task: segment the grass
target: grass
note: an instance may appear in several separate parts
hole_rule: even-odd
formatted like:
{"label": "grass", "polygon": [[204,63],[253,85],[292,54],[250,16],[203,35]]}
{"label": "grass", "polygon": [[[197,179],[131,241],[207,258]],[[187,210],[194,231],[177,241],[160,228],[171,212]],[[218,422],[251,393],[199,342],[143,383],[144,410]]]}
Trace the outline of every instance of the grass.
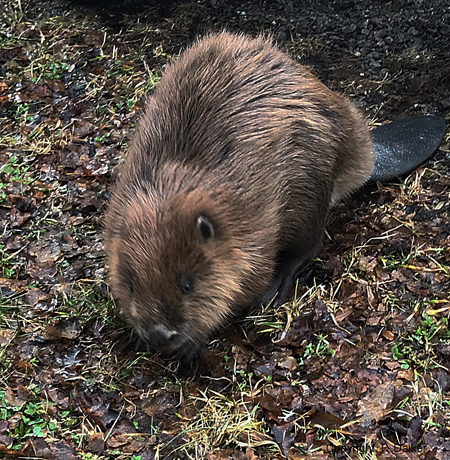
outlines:
{"label": "grass", "polygon": [[186,422],[185,427],[179,436],[186,440],[170,453],[179,451],[185,453],[189,459],[203,459],[208,453],[213,453],[226,446],[232,445],[238,447],[259,447],[264,446],[270,449],[278,450],[277,446],[267,432],[266,424],[258,416],[258,407],[244,400],[244,395],[239,399],[231,399],[212,390],[200,391],[199,396],[191,397],[191,402],[195,406],[197,414],[195,418]]}
{"label": "grass", "polygon": [[6,18],[7,23],[12,30],[19,24],[23,21],[26,15],[23,9],[21,0],[10,0],[4,5],[4,9],[3,13],[5,20]]}
{"label": "grass", "polygon": [[[24,31],[17,25],[25,26],[29,30],[46,30],[38,37],[26,37],[29,56],[28,64],[7,75],[10,84],[20,83],[24,80],[30,80],[36,84],[45,85],[50,81],[60,81],[64,73],[69,79],[77,72],[77,84],[85,87],[80,102],[88,103],[95,107],[98,115],[97,126],[104,124],[107,119],[132,112],[139,100],[157,84],[159,76],[147,63],[148,58],[146,54],[148,38],[144,35],[138,37],[143,43],[134,43],[130,53],[119,60],[117,56],[117,48],[109,41],[115,37],[105,36],[105,41],[99,49],[100,56],[88,58],[84,55],[82,46],[67,46],[63,38],[71,30],[82,36],[92,33],[91,25],[82,19],[74,21],[65,15],[33,17],[25,11],[20,1],[11,1],[7,2],[8,29],[4,32],[11,40],[16,36],[19,44]],[[60,123],[52,125],[39,120],[36,125],[34,113],[30,113],[30,105],[37,112],[50,112],[55,101],[34,99],[24,101],[10,100],[8,104],[7,121],[13,124],[15,131],[23,133],[12,141],[18,148],[40,154],[46,154],[54,149],[63,147],[72,141],[71,126]],[[170,59],[170,55],[163,52],[161,47],[156,47],[153,51],[154,56],[160,60]],[[103,95],[110,91],[109,85],[113,82],[115,96],[102,103]],[[129,30],[130,37],[120,36],[125,43],[129,40],[136,42],[136,31]],[[106,142],[110,133],[108,131],[95,136],[101,143]],[[103,69],[98,75],[90,73],[88,69],[94,64]]]}
{"label": "grass", "polygon": [[[162,67],[172,60],[172,44],[180,45],[192,32],[172,38],[174,25],[195,23],[197,5],[187,6],[186,17],[160,24],[140,23],[134,16],[126,17],[123,31],[96,34],[102,25],[83,15],[34,13],[18,0],[8,0],[0,44],[5,47],[23,47],[27,57],[6,64],[4,112],[0,130],[1,175],[0,205],[7,205],[11,186],[17,196],[36,198],[36,215],[21,228],[4,228],[3,239],[13,231],[24,239],[22,249],[10,250],[3,241],[0,246],[1,281],[12,288],[11,294],[0,297],[0,420],[9,422],[4,435],[14,436],[13,448],[17,450],[33,435],[50,442],[65,440],[74,444],[81,459],[140,459],[140,451],[123,455],[123,446],[98,454],[86,451],[90,434],[103,432],[103,440],[113,435],[119,419],[135,428],[138,433],[124,433],[143,450],[152,448],[155,458],[169,456],[197,459],[250,448],[261,458],[282,458],[282,452],[273,439],[272,426],[292,423],[297,452],[320,450],[320,443],[326,443],[328,453],[367,460],[375,458],[379,441],[377,432],[368,430],[357,440],[347,429],[359,426],[355,416],[355,403],[344,398],[336,412],[348,421],[346,428],[332,429],[310,422],[314,411],[335,411],[327,397],[327,388],[314,386],[323,377],[343,378],[338,365],[346,364],[345,346],[359,369],[346,369],[345,379],[361,370],[369,374],[376,369],[381,379],[406,374],[405,385],[410,391],[389,415],[406,421],[419,414],[426,432],[448,426],[450,402],[436,383],[430,385],[430,375],[442,364],[438,346],[449,343],[448,324],[449,305],[445,289],[450,273],[447,248],[429,240],[429,229],[405,213],[408,205],[417,203],[433,208],[433,198],[426,181],[439,178],[436,172],[423,167],[398,186],[392,186],[392,201],[379,206],[374,200],[353,209],[351,218],[329,234],[321,260],[315,261],[322,271],[332,255],[342,264],[342,273],[296,288],[294,300],[276,308],[260,308],[242,323],[242,347],[218,339],[208,351],[221,353],[217,367],[211,364],[212,374],[185,380],[179,378],[173,363],[153,354],[118,350],[125,324],[101,279],[104,262],[101,250],[97,212],[80,212],[71,194],[71,185],[76,185],[80,198],[87,189],[97,198],[108,194],[109,174],[89,176],[84,162],[78,173],[59,165],[58,155],[75,144],[94,145],[93,157],[113,148],[124,150],[143,104],[142,100],[159,82]],[[27,278],[27,264],[37,261],[52,239],[66,234],[73,239],[75,249],[60,253],[56,266],[59,276],[50,282]],[[276,416],[256,402],[261,395],[273,394],[292,386],[304,404],[293,410],[279,402],[281,416]],[[174,395],[176,414],[171,418],[161,410],[148,427],[141,407],[164,394]],[[317,40],[294,40],[287,47],[296,55],[321,54],[327,47]],[[77,390],[88,387],[104,402],[84,412],[73,403]],[[40,307],[25,304],[23,292],[32,287],[48,296]],[[363,242],[337,241],[353,222],[360,226]],[[304,327],[305,317],[313,320],[295,345],[284,342],[299,323]],[[101,430],[102,417],[111,406],[115,412],[113,424]],[[61,114],[68,102],[81,110],[64,121]],[[51,403],[45,392],[49,386],[65,397]],[[289,358],[294,368],[281,368],[274,354]],[[79,261],[77,280],[69,280],[67,273]],[[76,127],[88,121],[94,128],[74,134]],[[80,91],[71,99],[65,91],[73,85]],[[409,243],[396,248],[390,244],[400,237]],[[403,284],[394,279],[395,273],[410,277]],[[267,339],[251,349],[253,337]],[[259,373],[255,361],[270,368]],[[348,80],[348,92],[354,91],[354,80]],[[320,329],[323,318],[331,332]],[[370,394],[372,382],[367,381],[365,389]],[[339,209],[332,218],[339,219]]]}
{"label": "grass", "polygon": [[436,353],[436,348],[439,343],[448,343],[450,336],[450,332],[448,329],[448,319],[444,317],[437,319],[424,314],[421,324],[414,329],[411,333],[405,334],[392,346],[392,351],[394,359],[398,361],[403,369],[407,369],[411,367],[424,373],[429,373],[430,370],[439,366],[439,359]]}
{"label": "grass", "polygon": [[28,438],[32,436],[37,437],[51,436],[57,429],[59,424],[57,420],[48,414],[52,413],[49,409],[52,404],[47,401],[43,402],[39,400],[37,396],[38,389],[35,385],[30,385],[26,388],[20,388],[16,391],[9,388],[5,390],[0,390],[0,420],[6,421],[14,418],[14,424],[4,433],[14,439],[12,449],[19,449],[22,443]]}
{"label": "grass", "polygon": [[0,184],[0,204],[5,203],[7,199],[7,191],[16,185],[18,185],[18,191],[23,197],[25,187],[32,183],[33,178],[28,175],[31,166],[16,155],[10,155],[9,161],[0,166],[0,174],[2,174],[4,179]]}
{"label": "grass", "polygon": [[101,294],[100,289],[104,290],[102,281],[88,280],[82,280],[62,287],[56,291],[56,297],[59,301],[60,308],[58,309],[57,314],[62,316],[79,317],[84,323],[90,321],[100,319],[107,325],[118,325],[122,323],[117,318],[117,311],[113,299],[109,296],[106,298]]}
{"label": "grass", "polygon": [[326,336],[320,333],[316,335],[316,340],[307,344],[304,349],[303,354],[300,360],[300,365],[305,364],[305,360],[312,357],[326,358],[330,356],[334,356],[335,352],[331,346]]}

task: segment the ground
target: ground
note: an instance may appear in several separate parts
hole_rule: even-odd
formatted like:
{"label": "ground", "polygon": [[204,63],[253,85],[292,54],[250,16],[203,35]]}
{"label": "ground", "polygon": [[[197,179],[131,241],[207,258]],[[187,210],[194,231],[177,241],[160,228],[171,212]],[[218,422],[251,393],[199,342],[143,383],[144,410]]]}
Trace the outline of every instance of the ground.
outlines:
{"label": "ground", "polygon": [[0,458],[91,459],[222,459],[379,458],[450,459],[450,336],[448,328],[450,277],[449,234],[450,157],[448,132],[435,157],[399,182],[369,187],[338,206],[331,213],[326,238],[309,284],[298,286],[291,302],[277,309],[256,310],[252,316],[232,324],[210,340],[202,361],[184,366],[155,354],[135,351],[126,323],[110,295],[101,234],[102,217],[141,110],[168,63],[199,34],[224,29],[252,34],[270,32],[281,48],[313,71],[326,85],[350,97],[373,125],[410,115],[433,114],[450,118],[450,8],[445,0],[388,2],[363,0],[289,2],[207,0],[155,4],[125,0],[118,2],[3,0],[0,39]]}

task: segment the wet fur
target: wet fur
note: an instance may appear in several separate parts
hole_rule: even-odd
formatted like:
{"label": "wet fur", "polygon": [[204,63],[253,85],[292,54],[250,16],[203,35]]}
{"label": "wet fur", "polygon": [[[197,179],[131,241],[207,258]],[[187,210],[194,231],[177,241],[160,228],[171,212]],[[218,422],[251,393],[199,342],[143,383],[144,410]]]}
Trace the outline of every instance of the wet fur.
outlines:
{"label": "wet fur", "polygon": [[[159,347],[164,353],[180,350],[188,356],[218,327],[242,308],[262,301],[267,302],[279,292],[277,301],[284,301],[299,270],[313,258],[319,250],[330,206],[365,182],[372,171],[374,159],[366,123],[346,98],[332,92],[308,72],[262,37],[254,39],[222,33],[199,40],[168,68],[148,104],[120,175],[106,218],[106,244],[112,289],[127,317],[143,339],[152,342],[148,332],[157,323],[177,332],[177,339],[169,345]],[[199,215],[207,216],[215,232],[211,238],[203,239],[195,223]],[[181,291],[186,279],[193,282],[193,290],[186,295]]]}

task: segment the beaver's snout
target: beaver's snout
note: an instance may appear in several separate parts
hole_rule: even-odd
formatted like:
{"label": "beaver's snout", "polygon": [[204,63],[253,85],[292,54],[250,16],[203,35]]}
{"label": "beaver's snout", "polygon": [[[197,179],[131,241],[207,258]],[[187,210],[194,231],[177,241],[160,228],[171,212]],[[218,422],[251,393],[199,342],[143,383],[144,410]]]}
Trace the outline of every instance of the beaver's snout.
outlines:
{"label": "beaver's snout", "polygon": [[139,331],[144,340],[147,342],[150,347],[158,351],[171,352],[175,352],[179,345],[180,345],[181,339],[180,333],[177,331],[169,328],[163,324],[155,324],[150,326],[144,331]]}
{"label": "beaver's snout", "polygon": [[184,333],[178,330],[173,329],[161,323],[148,326],[144,329],[139,325],[136,329],[142,340],[146,343],[147,347],[155,351],[168,355],[176,356],[180,360],[192,361],[202,354],[204,343],[204,337],[195,340]]}

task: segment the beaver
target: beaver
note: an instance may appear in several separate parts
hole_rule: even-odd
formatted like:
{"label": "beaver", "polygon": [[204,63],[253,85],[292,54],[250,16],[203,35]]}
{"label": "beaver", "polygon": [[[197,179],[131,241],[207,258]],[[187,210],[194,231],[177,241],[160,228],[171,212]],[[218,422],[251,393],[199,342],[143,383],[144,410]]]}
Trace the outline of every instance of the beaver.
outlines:
{"label": "beaver", "polygon": [[[300,271],[308,265],[320,248],[329,208],[366,182],[374,171],[374,148],[365,120],[348,99],[328,89],[304,67],[296,63],[264,37],[253,38],[221,32],[199,40],[169,66],[147,105],[114,191],[105,220],[105,242],[112,290],[129,321],[141,338],[155,350],[189,360],[196,356],[209,335],[237,313],[260,302],[284,303]],[[379,179],[387,175],[380,164],[375,176]]]}

